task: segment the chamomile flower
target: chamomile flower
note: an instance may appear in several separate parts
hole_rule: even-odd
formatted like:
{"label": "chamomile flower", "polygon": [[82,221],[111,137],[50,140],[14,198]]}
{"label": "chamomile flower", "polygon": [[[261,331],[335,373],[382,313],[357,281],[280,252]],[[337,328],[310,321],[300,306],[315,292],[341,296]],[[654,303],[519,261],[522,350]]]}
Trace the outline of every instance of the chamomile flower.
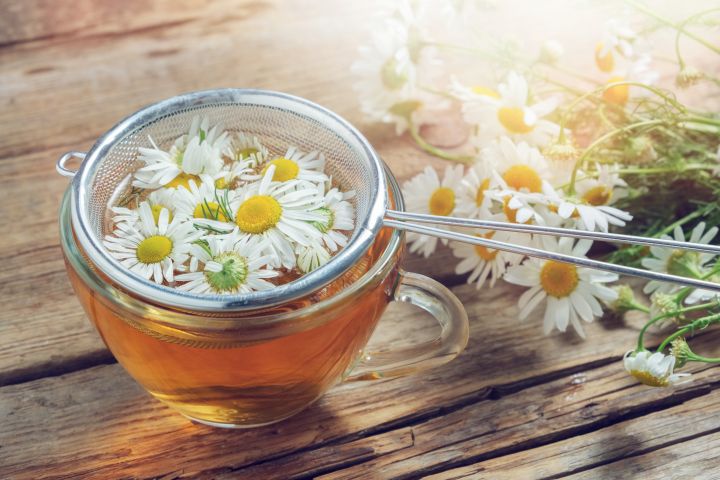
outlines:
{"label": "chamomile flower", "polygon": [[[602,308],[598,300],[610,302],[617,298],[617,291],[601,284],[618,280],[617,274],[603,272],[555,261],[530,258],[524,264],[509,268],[503,279],[513,284],[530,287],[519,299],[520,319],[524,319],[541,303],[546,302],[543,326],[546,335],[556,328],[564,333],[570,324],[582,338],[586,336],[580,320],[592,322],[594,318],[602,315]],[[543,247],[548,250],[584,258],[593,243],[588,240],[583,240],[573,243],[573,239],[566,237],[557,240],[547,236],[543,241]]]}
{"label": "chamomile flower", "polygon": [[[322,234],[311,222],[324,222],[327,217],[314,211],[323,206],[322,188],[311,183],[298,180],[291,180],[280,183],[272,181],[276,166],[271,164],[260,181],[248,185],[238,190],[235,198],[230,201],[230,210],[233,214],[234,221],[242,234],[259,237],[265,240],[269,249],[279,260],[279,264],[286,268],[294,268],[296,259],[294,249],[295,244],[306,246],[321,240]],[[211,220],[204,220],[211,226],[222,227],[224,223]]]}
{"label": "chamomile flower", "polygon": [[550,184],[545,180],[549,175],[548,163],[538,149],[531,146],[525,142],[514,142],[509,138],[504,136],[485,147],[480,155],[493,165],[497,174],[493,177],[493,186],[497,186],[503,190],[510,190],[521,192],[541,193]]}
{"label": "chamomile flower", "polygon": [[215,175],[213,177],[216,188],[221,189],[235,189],[247,182],[256,180],[260,178],[253,166],[253,160],[237,160],[228,165],[225,165],[222,170]]}
{"label": "chamomile flower", "polygon": [[491,186],[493,174],[493,169],[489,162],[485,159],[480,159],[471,166],[461,182],[458,196],[457,215],[470,218],[480,218],[487,217],[492,202],[491,198],[487,193]]}
{"label": "chamomile flower", "polygon": [[[704,267],[716,257],[712,254],[653,246],[649,248],[652,257],[643,258],[641,262],[642,266],[652,271],[694,278],[702,278],[704,274]],[[706,224],[702,222],[695,226],[687,240],[681,227],[674,228],[674,240],[682,242],[688,241],[693,243],[710,244],[717,234],[719,229],[715,227],[705,230]],[[676,291],[679,287],[667,282],[661,282],[653,280],[647,283],[644,288],[644,293],[670,293]],[[714,297],[716,293],[707,290],[697,289],[685,300],[689,303],[694,303],[701,299]],[[662,239],[673,239],[667,235],[663,235]]]}
{"label": "chamomile flower", "polygon": [[[160,214],[163,209],[167,209],[169,213],[169,217],[168,221],[172,221],[175,214],[175,189],[170,189],[163,188],[152,191],[146,200],[150,207],[156,224],[158,223]],[[114,223],[128,222],[135,223],[140,220],[138,210],[131,209],[123,207],[111,207],[114,214],[112,218]]]}
{"label": "chamomile flower", "polygon": [[615,69],[616,65],[615,55],[618,54],[626,58],[631,58],[634,53],[633,44],[637,36],[636,32],[623,20],[615,19],[610,19],[606,24],[604,33],[600,42],[597,43],[595,49],[595,62],[599,70],[606,73],[611,72]]}
{"label": "chamomile flower", "polygon": [[273,260],[273,255],[265,255],[265,245],[256,238],[240,235],[237,228],[231,234],[208,237],[203,244],[192,244],[190,251],[195,260],[203,264],[203,270],[180,274],[175,277],[178,282],[185,282],[176,287],[180,290],[196,293],[229,294],[246,293],[271,289],[276,285],[264,279],[277,277],[279,272],[266,268]]}
{"label": "chamomile flower", "polygon": [[243,132],[237,132],[231,139],[224,153],[236,162],[246,165],[251,168],[257,168],[263,165],[269,154],[268,149],[261,143],[257,137]]}
{"label": "chamomile flower", "polygon": [[[596,164],[596,176],[583,178],[576,182],[575,187],[577,195],[585,204],[595,206],[610,205],[618,200],[627,196],[627,184],[620,176],[618,172],[619,168],[618,165],[610,165]],[[583,173],[579,172],[582,178]]]}
{"label": "chamomile flower", "polygon": [[541,199],[541,201],[546,202],[557,210],[557,214],[564,220],[571,219],[576,219],[578,228],[590,231],[600,231],[607,232],[610,225],[623,226],[633,218],[631,214],[614,207],[602,204],[598,205],[587,203],[585,199],[581,198],[566,196],[561,196],[558,192],[553,189],[547,189]]}
{"label": "chamomile flower", "polygon": [[161,150],[150,137],[153,148],[139,147],[139,160],[145,163],[143,167],[136,171],[133,185],[143,188],[157,188],[163,186],[174,188],[180,186],[188,186],[188,180],[197,179],[201,173],[213,175],[219,172],[224,164],[222,153],[225,149],[228,141],[227,133],[222,131],[220,126],[209,127],[209,121],[207,117],[201,121],[199,117],[195,117],[188,133],[178,138],[168,151]]}
{"label": "chamomile flower", "polygon": [[263,173],[267,172],[270,166],[275,166],[274,175],[271,179],[275,182],[285,182],[293,180],[302,180],[317,183],[325,182],[328,178],[324,172],[325,162],[325,155],[316,151],[306,153],[301,151],[295,147],[290,147],[287,151],[284,156],[277,157],[267,162],[263,170]]}
{"label": "chamomile flower", "polygon": [[232,222],[232,215],[229,206],[235,195],[235,191],[224,189],[217,189],[215,180],[208,175],[204,174],[200,176],[200,181],[199,185],[194,181],[189,182],[189,188],[179,187],[175,194],[176,212],[184,218],[203,219],[209,219],[221,222]]}
{"label": "chamomile flower", "polygon": [[164,281],[173,282],[174,278],[174,271],[183,269],[182,264],[187,260],[190,244],[202,236],[204,232],[195,230],[192,224],[177,217],[169,222],[169,210],[162,208],[156,225],[150,205],[146,202],[142,202],[138,209],[138,222],[134,224],[125,222],[117,224],[114,233],[106,236],[103,243],[113,257],[119,260],[123,266],[145,278],[160,284]]}
{"label": "chamomile flower", "polygon": [[324,217],[324,221],[314,222],[315,227],[322,233],[322,241],[330,252],[334,252],[347,244],[348,239],[348,235],[354,228],[354,207],[348,200],[354,197],[355,192],[351,191],[343,193],[337,188],[332,188],[325,194],[324,201],[324,206],[315,211]]}
{"label": "chamomile flower", "polygon": [[[456,210],[458,196],[463,176],[463,165],[446,166],[442,183],[433,167],[426,167],[423,172],[403,184],[403,193],[408,211],[415,213],[419,213],[443,216],[452,216]],[[407,236],[410,252],[418,252],[427,258],[435,251],[438,239],[434,237],[408,232]],[[445,245],[446,240],[441,239]]]}
{"label": "chamomile flower", "polygon": [[[476,288],[480,289],[489,278],[490,288],[495,285],[496,281],[504,275],[508,264],[518,264],[523,257],[517,254],[482,246],[453,241],[450,244],[454,257],[461,259],[455,269],[455,273],[460,275],[471,272],[467,279],[468,284],[476,283]],[[477,236],[503,242],[513,242],[511,232],[499,231],[488,231],[483,233],[476,233]]]}
{"label": "chamomile flower", "polygon": [[646,385],[656,387],[665,387],[675,385],[689,381],[690,373],[674,373],[676,358],[672,355],[665,355],[660,352],[652,353],[646,350],[639,352],[631,351],[627,352],[623,359],[625,368],[630,374],[640,382]]}
{"label": "chamomile flower", "polygon": [[302,273],[308,273],[318,268],[326,263],[330,260],[331,256],[330,252],[318,242],[312,242],[308,245],[298,245],[296,249],[297,259],[297,268]]}
{"label": "chamomile flower", "polygon": [[425,78],[422,83],[431,84],[437,74],[440,63],[431,47],[423,46],[423,40],[418,29],[395,18],[386,18],[380,24],[373,34],[371,46],[363,46],[359,48],[360,58],[351,66],[352,72],[359,78],[354,86],[361,101],[360,108],[369,120],[386,123],[395,124],[397,134],[401,134],[408,128],[410,121],[418,125],[424,113],[444,106],[448,103],[436,96],[425,93],[416,87],[421,70]]}
{"label": "chamomile flower", "polygon": [[524,77],[514,72],[510,72],[506,83],[498,85],[499,98],[495,98],[491,95],[479,95],[476,100],[463,102],[463,115],[467,123],[478,126],[471,140],[476,146],[481,147],[489,142],[502,136],[508,136],[517,141],[524,141],[533,146],[544,146],[559,134],[560,127],[556,124],[543,118],[553,112],[557,105],[557,101],[551,98],[528,106],[528,84]]}
{"label": "chamomile flower", "polygon": [[[657,81],[659,77],[659,73],[649,68],[652,60],[649,55],[643,55],[633,60],[625,70],[615,73],[607,79],[606,84],[608,87],[602,92],[602,97],[606,102],[620,106],[626,105],[630,99],[631,95],[631,85],[627,84],[623,84],[613,85],[619,82],[633,81],[647,85],[651,85]],[[633,87],[632,92],[636,91],[640,95],[648,94],[646,90]]]}

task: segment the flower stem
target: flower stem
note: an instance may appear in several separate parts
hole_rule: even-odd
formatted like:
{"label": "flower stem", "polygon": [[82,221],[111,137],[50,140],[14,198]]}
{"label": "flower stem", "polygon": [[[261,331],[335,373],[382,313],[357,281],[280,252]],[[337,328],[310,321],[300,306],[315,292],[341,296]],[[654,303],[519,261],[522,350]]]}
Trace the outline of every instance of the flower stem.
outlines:
{"label": "flower stem", "polygon": [[[690,313],[710,308],[718,304],[715,302],[709,302],[703,304],[682,308],[672,312],[668,312],[657,316],[653,318],[645,324],[639,333],[636,351],[639,352],[645,350],[644,343],[644,335],[650,326],[662,320],[687,313]],[[662,351],[659,348],[658,351]]]}
{"label": "flower stem", "polygon": [[707,41],[703,38],[698,36],[684,28],[684,22],[680,23],[679,25],[671,21],[656,13],[652,10],[639,3],[634,0],[625,0],[625,2],[640,11],[662,23],[674,28],[688,37],[703,45],[718,54],[720,54],[720,47],[717,46]]}
{"label": "flower stem", "polygon": [[659,119],[639,122],[615,129],[601,136],[588,146],[580,157],[576,161],[572,172],[569,187],[569,194],[571,195],[575,193],[575,185],[579,168],[583,165],[585,160],[593,150],[609,139],[615,136],[637,128],[665,123],[665,120]]}
{"label": "flower stem", "polygon": [[657,350],[658,352],[662,352],[674,339],[689,333],[693,332],[697,326],[701,326],[704,328],[711,324],[716,322],[720,320],[720,314],[714,314],[697,320],[693,322],[689,325],[678,330],[666,338],[660,345]]}
{"label": "flower stem", "polygon": [[409,130],[412,137],[419,147],[430,154],[443,159],[460,163],[470,163],[474,160],[472,156],[462,155],[454,155],[430,144],[420,135],[419,130],[416,125],[411,122]]}

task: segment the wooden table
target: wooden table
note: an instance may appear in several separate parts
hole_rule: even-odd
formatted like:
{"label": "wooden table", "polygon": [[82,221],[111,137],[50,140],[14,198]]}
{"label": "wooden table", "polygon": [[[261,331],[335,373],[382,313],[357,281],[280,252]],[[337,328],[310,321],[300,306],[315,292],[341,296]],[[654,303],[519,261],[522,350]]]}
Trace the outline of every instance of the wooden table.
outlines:
{"label": "wooden table", "polygon": [[[54,172],[54,162],[63,151],[89,148],[95,139],[119,119],[146,104],[181,92],[225,86],[269,88],[289,92],[321,103],[359,125],[399,178],[406,178],[427,164],[443,164],[418,152],[407,138],[397,138],[389,128],[362,123],[349,70],[358,44],[365,42],[373,6],[363,2],[255,1],[251,2],[143,0],[53,2],[44,0],[2,1],[0,20],[0,259],[0,478],[308,478],[407,478],[429,475],[433,478],[719,478],[720,469],[720,368],[696,368],[693,382],[675,389],[652,389],[639,385],[623,372],[620,358],[633,344],[642,319],[603,319],[589,326],[585,343],[571,334],[543,337],[538,317],[520,324],[515,306],[519,290],[508,285],[479,291],[454,274],[447,249],[430,260],[408,257],[405,268],[431,275],[448,285],[467,307],[472,333],[467,350],[451,363],[418,376],[339,386],[297,417],[262,429],[227,431],[192,424],[148,396],[113,359],[85,317],[68,283],[58,242],[57,207],[68,182]],[[373,344],[416,342],[435,334],[432,322],[414,310],[392,306],[373,340]],[[696,342],[698,350],[710,351],[718,335],[703,335]]]}

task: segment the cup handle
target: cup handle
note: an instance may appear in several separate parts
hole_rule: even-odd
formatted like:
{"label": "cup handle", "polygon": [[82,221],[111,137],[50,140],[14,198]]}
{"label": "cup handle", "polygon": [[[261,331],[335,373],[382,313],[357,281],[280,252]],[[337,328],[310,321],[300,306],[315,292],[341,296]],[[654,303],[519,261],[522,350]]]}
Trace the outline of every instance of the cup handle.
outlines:
{"label": "cup handle", "polygon": [[463,305],[451,291],[436,281],[422,275],[400,271],[399,282],[392,301],[411,304],[424,310],[437,320],[441,328],[440,336],[430,341],[393,351],[363,352],[359,360],[344,381],[373,380],[407,375],[447,363],[456,357],[467,344],[469,332],[468,317]]}

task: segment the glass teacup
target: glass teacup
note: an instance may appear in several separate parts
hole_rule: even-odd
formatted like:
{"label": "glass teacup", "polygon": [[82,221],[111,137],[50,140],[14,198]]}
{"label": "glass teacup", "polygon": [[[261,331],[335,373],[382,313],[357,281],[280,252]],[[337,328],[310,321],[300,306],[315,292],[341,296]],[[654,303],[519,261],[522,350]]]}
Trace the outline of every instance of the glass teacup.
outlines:
{"label": "glass teacup", "polygon": [[[426,277],[402,271],[398,265],[402,255],[403,233],[384,228],[366,255],[338,280],[304,298],[275,307],[239,312],[182,311],[147,302],[113,284],[87,260],[75,240],[70,218],[70,194],[67,190],[60,211],[61,240],[69,277],[82,306],[118,362],[152,395],[193,420],[210,425],[228,427],[253,427],[282,420],[302,410],[339,381],[367,380],[408,374],[450,361],[465,347],[468,334],[467,316],[459,300],[444,286]],[[430,313],[442,326],[439,338],[408,348],[368,353],[363,350],[386,307],[392,301],[410,303]],[[394,198],[401,200],[397,184],[391,176],[389,182]]]}

